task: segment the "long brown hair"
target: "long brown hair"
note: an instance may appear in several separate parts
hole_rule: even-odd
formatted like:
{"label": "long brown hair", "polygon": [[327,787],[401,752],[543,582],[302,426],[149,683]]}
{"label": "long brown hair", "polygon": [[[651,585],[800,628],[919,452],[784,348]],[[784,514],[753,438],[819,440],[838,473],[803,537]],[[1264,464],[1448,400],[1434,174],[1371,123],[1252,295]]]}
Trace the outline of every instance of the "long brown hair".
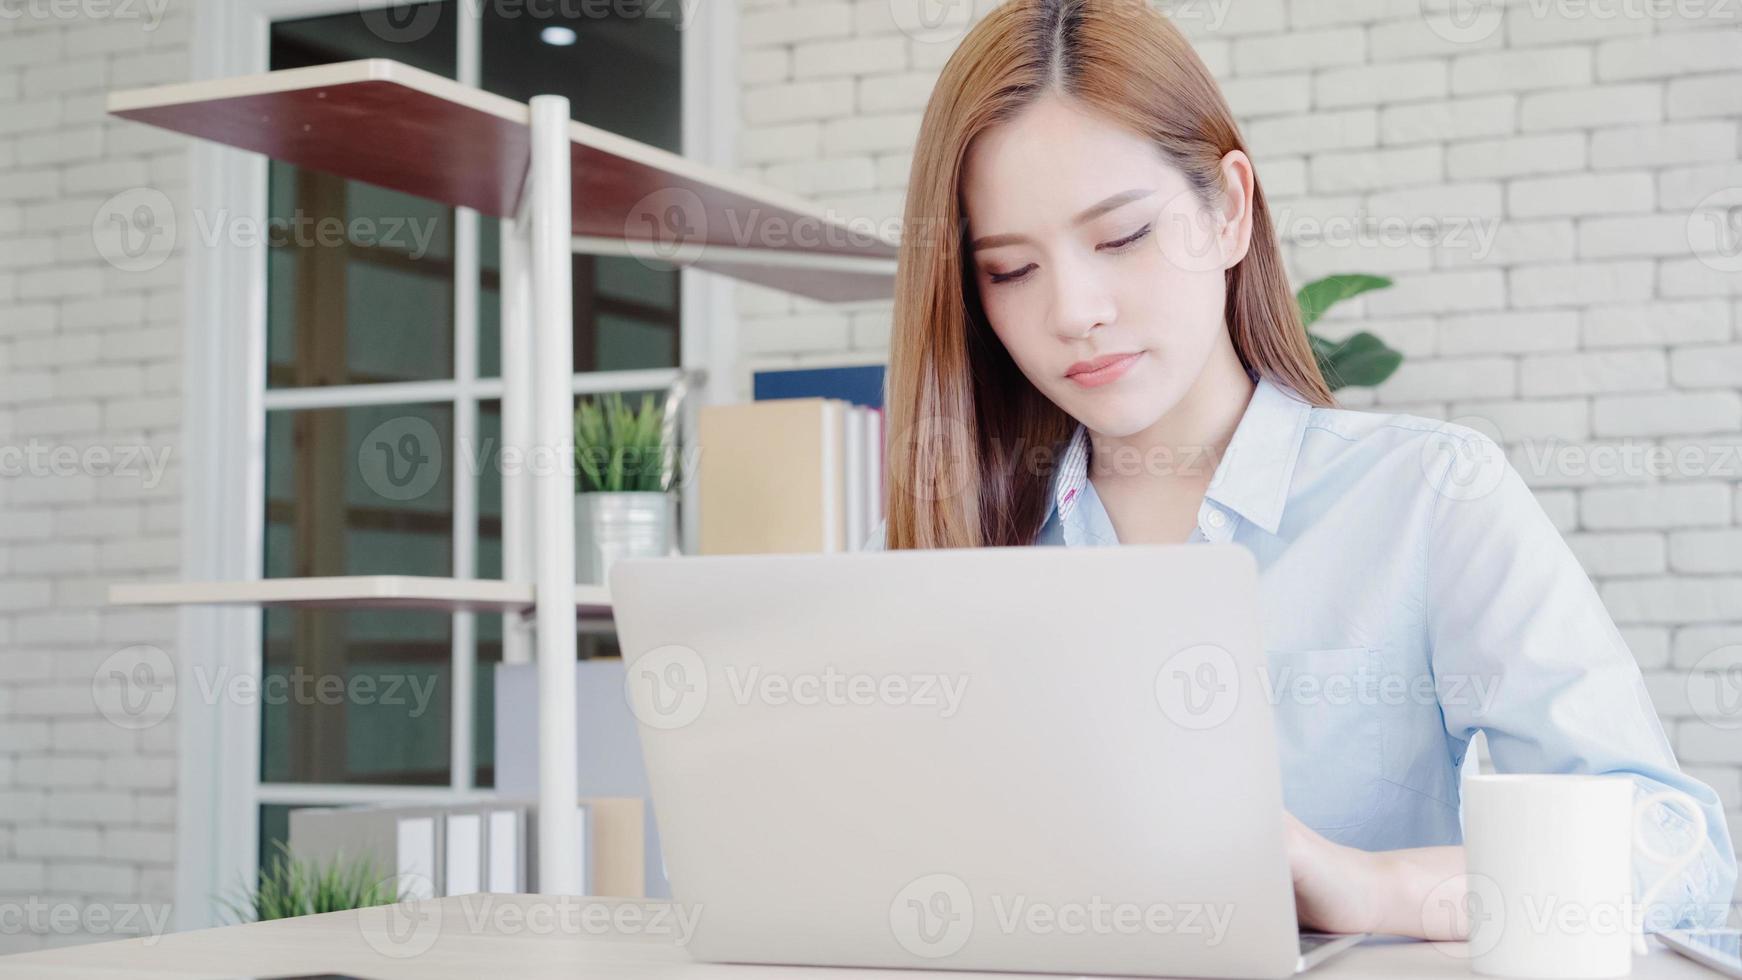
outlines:
{"label": "long brown hair", "polygon": [[[1027,380],[986,322],[965,254],[967,228],[960,194],[963,165],[972,139],[1052,91],[1060,92],[1148,137],[1186,177],[1200,201],[1207,205],[1221,197],[1220,161],[1230,150],[1246,148],[1238,127],[1211,73],[1173,23],[1145,3],[1128,0],[1006,0],[967,34],[942,71],[922,120],[910,175],[898,263],[887,399],[886,547],[891,549],[1028,545],[1038,531],[1047,511],[1048,468],[1029,459],[1057,460],[1076,423]],[[1264,195],[1255,173],[1251,243],[1246,256],[1226,273],[1226,322],[1243,365],[1321,406],[1335,405],[1313,355],[1287,278]]]}

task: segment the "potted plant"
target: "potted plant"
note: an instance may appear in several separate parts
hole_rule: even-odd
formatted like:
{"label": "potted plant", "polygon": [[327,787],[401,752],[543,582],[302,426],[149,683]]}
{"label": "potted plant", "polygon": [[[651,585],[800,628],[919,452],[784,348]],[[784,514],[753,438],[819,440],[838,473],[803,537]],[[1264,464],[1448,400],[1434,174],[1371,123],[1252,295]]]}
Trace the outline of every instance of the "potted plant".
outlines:
{"label": "potted plant", "polygon": [[604,584],[611,563],[621,557],[664,556],[676,551],[677,495],[671,492],[679,480],[675,442],[676,406],[682,395],[681,383],[674,387],[661,407],[651,394],[644,395],[638,411],[627,407],[620,393],[610,393],[598,399],[583,399],[575,414],[576,495],[575,499],[576,579],[581,583]]}
{"label": "potted plant", "polygon": [[[1329,341],[1308,331],[1308,337],[1322,373],[1331,391],[1347,386],[1377,386],[1392,374],[1402,361],[1402,354],[1390,348],[1370,332],[1360,331],[1339,342]],[[1330,306],[1362,293],[1391,286],[1393,281],[1384,277],[1368,275],[1334,275],[1317,280],[1302,287],[1296,295],[1304,325],[1310,328]]]}

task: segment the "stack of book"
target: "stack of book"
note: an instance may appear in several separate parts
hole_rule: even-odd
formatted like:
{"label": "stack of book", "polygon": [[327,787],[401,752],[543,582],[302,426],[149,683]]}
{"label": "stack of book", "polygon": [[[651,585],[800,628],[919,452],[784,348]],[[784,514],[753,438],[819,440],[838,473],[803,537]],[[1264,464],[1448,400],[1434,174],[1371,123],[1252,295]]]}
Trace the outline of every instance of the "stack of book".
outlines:
{"label": "stack of book", "polygon": [[883,514],[883,430],[881,409],[834,398],[810,397],[703,407],[698,413],[696,476],[699,482],[698,550],[702,554],[860,551]]}

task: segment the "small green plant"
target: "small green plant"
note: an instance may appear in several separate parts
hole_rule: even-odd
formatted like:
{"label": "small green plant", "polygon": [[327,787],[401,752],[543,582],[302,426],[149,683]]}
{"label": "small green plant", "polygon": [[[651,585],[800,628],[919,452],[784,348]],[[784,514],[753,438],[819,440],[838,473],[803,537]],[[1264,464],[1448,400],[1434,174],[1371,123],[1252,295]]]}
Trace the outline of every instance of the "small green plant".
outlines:
{"label": "small green plant", "polygon": [[[1358,332],[1339,342],[1331,341],[1311,333],[1309,329],[1308,337],[1322,374],[1332,391],[1347,386],[1376,386],[1388,378],[1401,363],[1403,356],[1369,332]],[[1334,275],[1317,280],[1302,287],[1296,295],[1304,326],[1310,327],[1334,304],[1366,292],[1391,286],[1393,281],[1384,277],[1368,275]]]}
{"label": "small green plant", "polygon": [[296,858],[280,840],[276,845],[278,852],[258,873],[253,887],[244,887],[236,901],[220,900],[237,922],[252,922],[392,904],[403,897],[397,878],[383,868],[373,856],[350,858],[341,855],[324,862]]}
{"label": "small green plant", "polygon": [[678,480],[675,448],[667,444],[665,410],[656,404],[652,394],[644,395],[638,411],[626,407],[620,393],[610,393],[597,400],[585,399],[577,407],[574,423],[576,465],[576,493],[666,491]]}

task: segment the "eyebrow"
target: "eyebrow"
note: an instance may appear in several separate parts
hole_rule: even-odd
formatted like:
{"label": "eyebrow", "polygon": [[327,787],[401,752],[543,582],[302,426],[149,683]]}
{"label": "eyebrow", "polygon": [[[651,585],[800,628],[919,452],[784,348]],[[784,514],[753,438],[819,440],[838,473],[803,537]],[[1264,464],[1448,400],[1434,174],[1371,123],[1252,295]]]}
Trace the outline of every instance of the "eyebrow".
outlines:
{"label": "eyebrow", "polygon": [[[1114,195],[1088,208],[1072,219],[1071,226],[1079,226],[1104,214],[1132,202],[1154,194],[1154,189],[1134,188]],[[1027,237],[1019,234],[1000,234],[980,237],[971,242],[970,248],[977,251],[1005,245],[1030,241]]]}

